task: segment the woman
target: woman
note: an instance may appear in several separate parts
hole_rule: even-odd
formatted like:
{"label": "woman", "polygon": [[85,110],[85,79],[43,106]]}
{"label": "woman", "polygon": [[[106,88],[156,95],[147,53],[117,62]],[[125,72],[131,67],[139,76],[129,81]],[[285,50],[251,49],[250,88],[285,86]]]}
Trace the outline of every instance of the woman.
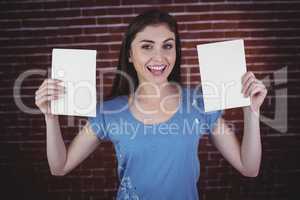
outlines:
{"label": "woman", "polygon": [[50,100],[59,98],[64,89],[58,85],[59,81],[49,79],[45,80],[36,93],[36,104],[45,115],[47,127],[47,155],[51,173],[58,176],[65,175],[73,169],[92,153],[98,146],[102,140],[110,140],[114,145],[118,162],[118,173],[120,180],[117,199],[198,199],[197,183],[199,176],[198,145],[199,140],[204,133],[208,133],[216,147],[229,163],[243,175],[251,177],[258,175],[261,157],[261,147],[259,123],[259,109],[267,93],[265,86],[249,71],[242,78],[243,94],[251,99],[251,106],[243,108],[244,114],[244,133],[241,146],[234,133],[229,129],[221,115],[221,111],[207,113],[203,112],[203,100],[199,89],[180,86],[180,61],[181,57],[180,44],[176,21],[168,14],[154,9],[136,17],[129,26],[121,48],[118,69],[121,73],[116,76],[113,87],[111,99],[100,103],[97,108],[97,116],[89,119],[86,125],[74,139],[67,151],[63,141],[57,116],[52,115],[48,112]]}

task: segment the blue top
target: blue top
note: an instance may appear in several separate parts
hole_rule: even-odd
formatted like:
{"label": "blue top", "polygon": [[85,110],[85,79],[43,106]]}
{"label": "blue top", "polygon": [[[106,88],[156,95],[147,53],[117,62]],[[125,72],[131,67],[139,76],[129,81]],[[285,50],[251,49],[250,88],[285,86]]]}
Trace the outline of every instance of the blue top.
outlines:
{"label": "blue top", "polygon": [[204,107],[201,89],[183,87],[182,89],[180,105],[176,113],[169,119],[162,123],[148,125],[144,124],[133,116],[128,107],[128,96],[120,96],[97,105],[97,117],[88,119],[91,125],[98,138],[102,140],[108,140],[112,142],[114,146],[118,163],[118,175],[120,180],[120,184],[117,195],[117,199],[140,200],[193,200],[198,199],[197,183],[200,173],[200,167],[198,157],[198,146],[199,140],[204,133],[211,133],[216,121],[221,115],[223,111],[210,112],[204,113]]}

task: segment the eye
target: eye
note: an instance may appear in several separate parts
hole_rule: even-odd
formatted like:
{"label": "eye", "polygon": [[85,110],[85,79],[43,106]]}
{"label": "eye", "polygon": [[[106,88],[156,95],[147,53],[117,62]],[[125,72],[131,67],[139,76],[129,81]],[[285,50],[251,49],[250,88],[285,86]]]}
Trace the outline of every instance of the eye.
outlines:
{"label": "eye", "polygon": [[140,47],[143,49],[151,49],[152,47],[152,46],[148,44],[145,44]]}
{"label": "eye", "polygon": [[172,49],[173,48],[173,44],[164,44],[163,47],[165,49]]}

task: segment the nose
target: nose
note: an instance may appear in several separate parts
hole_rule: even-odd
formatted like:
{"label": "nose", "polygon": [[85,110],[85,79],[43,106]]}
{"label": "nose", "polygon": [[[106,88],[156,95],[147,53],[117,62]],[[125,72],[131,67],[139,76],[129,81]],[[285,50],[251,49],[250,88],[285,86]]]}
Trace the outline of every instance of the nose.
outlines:
{"label": "nose", "polygon": [[159,49],[155,49],[153,53],[153,60],[154,60],[158,62],[162,62],[163,60],[163,52]]}

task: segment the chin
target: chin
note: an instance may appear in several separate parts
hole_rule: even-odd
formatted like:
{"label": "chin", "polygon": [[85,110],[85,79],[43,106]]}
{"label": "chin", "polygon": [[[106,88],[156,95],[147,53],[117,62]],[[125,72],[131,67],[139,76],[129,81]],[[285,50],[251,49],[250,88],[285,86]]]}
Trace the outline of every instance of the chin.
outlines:
{"label": "chin", "polygon": [[160,80],[153,80],[152,82],[156,84],[161,85],[166,83],[169,81],[167,79],[164,79]]}
{"label": "chin", "polygon": [[161,76],[153,76],[151,73],[148,77],[148,80],[151,82],[160,83],[164,83],[168,82],[168,78],[170,73],[164,73],[166,74],[162,74]]}
{"label": "chin", "polygon": [[153,76],[152,74],[147,77],[147,81],[157,84],[162,84],[168,82],[168,75],[166,74],[164,74],[160,76]]}

